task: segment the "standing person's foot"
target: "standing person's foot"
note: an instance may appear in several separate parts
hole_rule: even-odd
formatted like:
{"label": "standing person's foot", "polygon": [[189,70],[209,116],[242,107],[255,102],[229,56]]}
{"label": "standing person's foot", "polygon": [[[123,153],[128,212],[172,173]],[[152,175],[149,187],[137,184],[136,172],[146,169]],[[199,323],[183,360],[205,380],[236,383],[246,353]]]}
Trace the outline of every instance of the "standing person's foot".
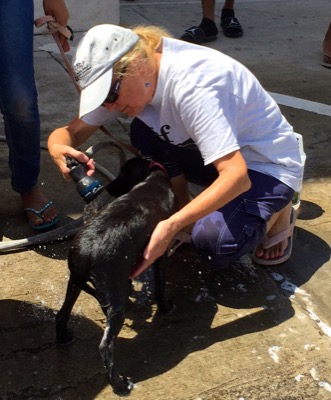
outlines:
{"label": "standing person's foot", "polygon": [[221,25],[223,32],[225,36],[234,38],[243,36],[243,30],[241,25],[237,18],[235,17],[234,10],[230,9],[227,9],[223,8],[221,14]]}
{"label": "standing person's foot", "polygon": [[58,223],[59,219],[58,212],[52,201],[48,200],[42,193],[36,185],[30,192],[21,193],[21,198],[24,209],[27,213],[28,220],[30,225],[32,229],[39,231],[47,230],[52,228]]}
{"label": "standing person's foot", "polygon": [[184,34],[180,38],[180,39],[188,42],[196,44],[200,44],[209,42],[213,41],[217,39],[218,30],[214,21],[206,18],[203,18],[199,26],[194,26],[190,28],[185,30]]}

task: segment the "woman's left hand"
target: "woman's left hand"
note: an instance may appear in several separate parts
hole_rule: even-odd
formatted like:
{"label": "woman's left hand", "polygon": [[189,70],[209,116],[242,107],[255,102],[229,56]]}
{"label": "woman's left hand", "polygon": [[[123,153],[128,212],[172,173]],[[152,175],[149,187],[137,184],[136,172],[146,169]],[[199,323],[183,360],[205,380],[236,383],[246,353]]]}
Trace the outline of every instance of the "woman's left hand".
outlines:
{"label": "woman's left hand", "polygon": [[[44,0],[43,3],[45,15],[50,15],[54,17],[57,23],[61,25],[62,27],[66,27],[68,23],[69,17],[69,12],[65,2],[65,0]],[[70,50],[70,45],[67,38],[60,34],[59,35],[60,42],[64,51],[66,52]]]}
{"label": "woman's left hand", "polygon": [[152,234],[149,242],[143,253],[143,260],[135,265],[131,269],[130,278],[133,279],[139,275],[150,266],[154,263],[154,261],[163,255],[167,249],[172,239],[177,232],[172,229],[167,220],[165,220],[158,223]]}

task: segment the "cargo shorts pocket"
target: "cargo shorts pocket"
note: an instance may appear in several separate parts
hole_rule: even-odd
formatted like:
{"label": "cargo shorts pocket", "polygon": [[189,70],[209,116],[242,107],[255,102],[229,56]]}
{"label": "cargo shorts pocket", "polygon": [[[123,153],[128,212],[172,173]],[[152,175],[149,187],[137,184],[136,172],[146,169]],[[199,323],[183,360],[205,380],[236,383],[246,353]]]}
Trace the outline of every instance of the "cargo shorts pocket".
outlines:
{"label": "cargo shorts pocket", "polygon": [[249,252],[255,248],[260,243],[264,237],[266,232],[266,223],[275,212],[267,204],[260,202],[251,200],[243,199],[236,209],[232,211],[222,229],[218,238],[216,245],[216,255],[229,255],[239,253],[240,256]]}

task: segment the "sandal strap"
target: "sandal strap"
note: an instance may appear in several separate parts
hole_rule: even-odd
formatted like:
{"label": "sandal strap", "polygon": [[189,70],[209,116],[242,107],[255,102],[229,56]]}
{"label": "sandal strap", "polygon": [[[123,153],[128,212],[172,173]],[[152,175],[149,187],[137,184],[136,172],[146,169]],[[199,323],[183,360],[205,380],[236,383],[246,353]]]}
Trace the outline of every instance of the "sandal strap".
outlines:
{"label": "sandal strap", "polygon": [[194,39],[194,42],[197,43],[203,43],[207,38],[205,33],[201,27],[194,26],[185,30],[185,31],[184,35],[188,35]]}
{"label": "sandal strap", "polygon": [[241,25],[237,18],[233,16],[234,17],[227,17],[221,20],[221,26],[225,35],[229,37],[238,37],[242,35],[243,34],[243,30]]}
{"label": "sandal strap", "polygon": [[294,228],[296,220],[296,215],[295,211],[292,206],[290,224],[287,228],[281,231],[269,238],[265,237],[261,244],[264,249],[268,249],[273,246],[290,237],[293,235]]}
{"label": "sandal strap", "polygon": [[291,236],[292,236],[294,228],[294,223],[292,223],[289,227],[282,231],[269,238],[265,238],[262,243],[262,247],[265,249],[268,249],[286,239]]}
{"label": "sandal strap", "polygon": [[242,29],[241,25],[236,17],[227,17],[222,20],[222,26],[226,27],[225,28],[225,29],[234,28]]}
{"label": "sandal strap", "polygon": [[26,208],[23,210],[31,212],[35,214],[40,218],[43,219],[42,215],[44,211],[46,211],[52,204],[53,206],[53,201],[51,200],[47,202],[39,211],[33,208]]}

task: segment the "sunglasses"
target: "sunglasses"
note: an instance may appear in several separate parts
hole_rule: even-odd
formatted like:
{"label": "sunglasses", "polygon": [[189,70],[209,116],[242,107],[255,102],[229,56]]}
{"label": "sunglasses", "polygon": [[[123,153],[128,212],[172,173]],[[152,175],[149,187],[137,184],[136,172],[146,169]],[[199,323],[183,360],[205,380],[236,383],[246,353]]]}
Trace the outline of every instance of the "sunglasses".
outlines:
{"label": "sunglasses", "polygon": [[108,104],[114,103],[118,98],[121,85],[123,79],[123,75],[125,71],[126,68],[123,68],[122,72],[121,70],[121,75],[119,79],[115,81],[115,82],[111,87],[107,96],[102,105],[103,106],[105,106],[106,102]]}

